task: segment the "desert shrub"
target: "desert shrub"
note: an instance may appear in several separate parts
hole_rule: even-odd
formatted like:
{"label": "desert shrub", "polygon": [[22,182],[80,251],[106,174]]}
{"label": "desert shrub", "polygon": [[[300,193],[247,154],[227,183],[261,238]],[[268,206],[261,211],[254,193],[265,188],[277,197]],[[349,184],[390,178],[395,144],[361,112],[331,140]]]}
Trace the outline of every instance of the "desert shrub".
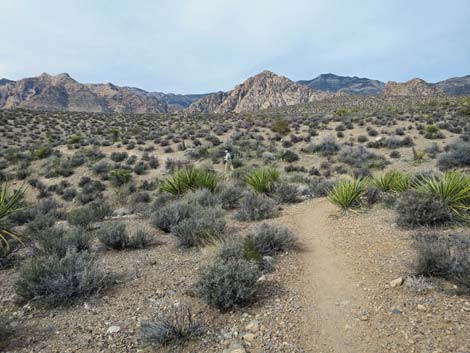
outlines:
{"label": "desert shrub", "polygon": [[365,191],[366,184],[364,179],[352,179],[354,180],[340,182],[333,187],[328,193],[327,197],[329,201],[344,210],[360,206],[361,197],[362,197]]}
{"label": "desert shrub", "polygon": [[178,194],[182,194],[188,191],[203,188],[211,190],[212,192],[216,190],[218,182],[217,175],[214,173],[205,169],[191,168],[186,168],[176,171],[170,178],[166,179],[161,188],[162,190],[175,195]]}
{"label": "desert shrub", "polygon": [[55,255],[63,258],[70,250],[79,252],[89,250],[91,243],[91,236],[81,228],[64,229],[57,227],[44,228],[33,236],[42,254]]}
{"label": "desert shrub", "polygon": [[128,234],[126,225],[123,223],[119,223],[111,222],[103,225],[97,232],[97,236],[100,241],[108,248],[119,250],[123,249],[129,246],[130,239]]}
{"label": "desert shrub", "polygon": [[457,168],[463,168],[470,167],[470,143],[466,142],[459,142],[449,146],[448,151],[440,155],[438,159],[438,165],[439,169],[443,170],[447,170]]}
{"label": "desert shrub", "polygon": [[92,169],[95,174],[99,175],[103,175],[107,174],[110,169],[110,166],[108,162],[104,161],[101,161],[93,165]]}
{"label": "desert shrub", "polygon": [[236,208],[239,207],[239,202],[245,189],[243,186],[237,185],[230,185],[226,187],[220,192],[220,198],[221,204],[223,209],[227,210],[231,210]]}
{"label": "desert shrub", "polygon": [[292,163],[299,160],[299,155],[294,152],[290,150],[285,150],[282,154],[281,156],[282,160],[283,160],[289,163]]}
{"label": "desert shrub", "polygon": [[187,218],[183,219],[174,226],[171,229],[172,234],[177,237],[179,246],[187,248],[192,247],[203,246],[221,241],[223,238],[223,233],[225,226],[225,220],[220,209],[210,208],[198,208]]}
{"label": "desert shrub", "polygon": [[76,189],[72,187],[71,188],[67,188],[63,191],[62,196],[62,198],[66,201],[71,201],[76,197],[77,193]]}
{"label": "desert shrub", "polygon": [[312,186],[312,190],[315,197],[322,197],[327,196],[330,190],[337,184],[335,181],[329,180],[315,180]]}
{"label": "desert shrub", "polygon": [[245,192],[243,196],[240,200],[240,207],[237,212],[235,216],[238,220],[245,221],[255,221],[264,219],[273,218],[277,213],[277,204],[274,200],[263,194],[252,192]]}
{"label": "desert shrub", "polygon": [[273,255],[279,252],[284,252],[292,249],[296,243],[296,236],[284,225],[262,223],[255,228],[247,237],[253,244],[254,248],[262,255]]}
{"label": "desert shrub", "polygon": [[470,288],[470,238],[465,235],[448,235],[428,234],[420,233],[415,236],[413,244],[416,254],[416,256],[412,266],[417,275],[441,277],[454,281],[464,286],[468,291]]}
{"label": "desert shrub", "polygon": [[452,211],[447,203],[446,203],[434,195],[427,193],[418,192],[414,190],[410,190],[401,194],[396,207],[397,217],[397,223],[402,226],[408,227],[425,226],[433,226],[445,224],[453,221],[454,217]]}
{"label": "desert shrub", "polygon": [[110,156],[110,159],[115,162],[118,163],[123,161],[128,158],[128,153],[126,152],[112,152]]}
{"label": "desert shrub", "polygon": [[323,156],[330,156],[335,154],[340,150],[340,146],[333,137],[324,137],[321,142],[316,145],[311,145],[308,151],[310,151],[316,153],[318,153]]}
{"label": "desert shrub", "polygon": [[109,282],[109,277],[98,269],[94,259],[87,251],[77,252],[70,251],[63,258],[56,255],[50,255],[35,257],[28,263],[22,267],[19,279],[16,283],[16,291],[18,295],[26,299],[34,299],[53,306],[69,303],[78,299],[89,296],[105,288]]}
{"label": "desert shrub", "polygon": [[445,137],[440,130],[439,126],[434,124],[432,124],[426,126],[424,131],[425,131],[424,137],[428,139],[434,139],[441,138],[445,138]]}
{"label": "desert shrub", "polygon": [[113,185],[118,187],[123,185],[129,182],[132,178],[132,171],[125,169],[113,169],[109,174],[109,178]]}
{"label": "desert shrub", "polygon": [[151,201],[151,197],[149,193],[145,192],[138,192],[132,196],[132,202],[135,203],[148,203]]}
{"label": "desert shrub", "polygon": [[218,194],[214,193],[207,189],[200,189],[193,192],[188,193],[185,198],[189,204],[196,204],[203,207],[215,207],[221,204],[220,196]]}
{"label": "desert shrub", "polygon": [[282,203],[296,203],[301,201],[300,197],[299,188],[294,184],[285,183],[281,183],[276,185],[273,191],[272,196],[277,202]]}
{"label": "desert shrub", "polygon": [[158,209],[152,216],[151,222],[153,226],[162,230],[165,232],[170,232],[172,227],[176,225],[184,219],[189,217],[193,210],[193,207],[185,200],[178,200],[178,201],[170,203]]}
{"label": "desert shrub", "polygon": [[0,270],[12,267],[14,264],[16,259],[15,254],[16,250],[21,246],[21,243],[20,243],[14,239],[9,239],[6,243],[4,242],[0,243]]}
{"label": "desert shrub", "polygon": [[282,135],[285,135],[289,133],[290,132],[289,123],[286,119],[279,118],[274,121],[271,126],[271,130],[276,133],[278,133]]}
{"label": "desert shrub", "polygon": [[141,249],[146,248],[155,242],[151,232],[144,228],[138,228],[132,235],[129,240],[128,246],[131,248],[137,249]]}
{"label": "desert shrub", "polygon": [[273,191],[275,186],[280,180],[280,174],[278,170],[273,168],[260,168],[255,170],[248,174],[245,178],[246,183],[254,190],[260,193],[269,193]]}
{"label": "desert shrub", "polygon": [[359,146],[357,147],[349,147],[342,151],[339,156],[338,160],[353,167],[360,168],[378,168],[382,169],[388,163],[385,158],[369,151],[363,146]]}
{"label": "desert shrub", "polygon": [[140,339],[145,342],[154,342],[165,345],[171,342],[182,342],[204,334],[204,326],[201,320],[195,319],[189,307],[184,305],[177,306],[173,306],[168,310],[159,313],[157,317],[151,321],[143,321],[140,325]]}
{"label": "desert shrub", "polygon": [[52,155],[53,151],[52,147],[50,146],[42,146],[37,149],[33,151],[32,152],[32,157],[35,159],[43,159],[48,157]]}
{"label": "desert shrub", "polygon": [[360,143],[364,143],[368,141],[368,140],[367,136],[363,135],[359,135],[357,138],[357,141]]}
{"label": "desert shrub", "polygon": [[111,215],[113,211],[110,206],[106,203],[90,203],[89,205],[73,209],[68,213],[67,217],[67,221],[72,225],[78,226],[86,228],[91,224],[102,220],[107,217]]}
{"label": "desert shrub", "polygon": [[196,290],[198,295],[210,306],[220,309],[228,309],[237,306],[241,306],[248,303],[253,297],[256,291],[256,283],[261,274],[256,264],[244,259],[238,259],[226,261],[215,261],[204,269],[201,274]]}

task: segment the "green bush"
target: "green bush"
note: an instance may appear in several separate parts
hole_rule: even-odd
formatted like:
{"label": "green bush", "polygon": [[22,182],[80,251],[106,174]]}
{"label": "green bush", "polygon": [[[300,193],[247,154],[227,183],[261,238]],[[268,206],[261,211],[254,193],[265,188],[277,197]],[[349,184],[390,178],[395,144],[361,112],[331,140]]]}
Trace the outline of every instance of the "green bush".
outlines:
{"label": "green bush", "polygon": [[328,193],[327,197],[329,201],[344,210],[360,206],[361,197],[364,193],[366,189],[366,184],[364,179],[355,179],[353,180],[340,182],[334,186]]}
{"label": "green bush", "polygon": [[186,193],[187,191],[205,188],[213,192],[216,190],[218,182],[217,175],[214,173],[205,169],[190,168],[188,167],[176,171],[170,178],[166,179],[161,188],[162,190],[174,195]]}
{"label": "green bush", "polygon": [[287,120],[285,119],[279,118],[274,121],[271,126],[271,130],[276,133],[278,133],[282,135],[285,135],[290,132],[289,124]]}
{"label": "green bush", "polygon": [[380,176],[376,177],[372,179],[372,184],[380,190],[384,192],[396,192],[398,193],[403,192],[413,187],[411,176],[397,171],[389,171]]}
{"label": "green bush", "polygon": [[280,174],[278,170],[273,168],[261,168],[253,171],[246,176],[245,180],[248,185],[254,190],[261,193],[269,193],[273,191],[276,185],[280,180]]}
{"label": "green bush", "polygon": [[113,169],[109,174],[110,181],[112,182],[114,186],[121,186],[131,181],[132,177],[132,172],[131,170],[123,169]]}
{"label": "green bush", "polygon": [[426,193],[434,195],[451,208],[457,218],[466,218],[468,211],[470,208],[470,178],[464,174],[459,172],[449,172],[440,177],[432,176],[424,176],[417,186],[417,190]]}

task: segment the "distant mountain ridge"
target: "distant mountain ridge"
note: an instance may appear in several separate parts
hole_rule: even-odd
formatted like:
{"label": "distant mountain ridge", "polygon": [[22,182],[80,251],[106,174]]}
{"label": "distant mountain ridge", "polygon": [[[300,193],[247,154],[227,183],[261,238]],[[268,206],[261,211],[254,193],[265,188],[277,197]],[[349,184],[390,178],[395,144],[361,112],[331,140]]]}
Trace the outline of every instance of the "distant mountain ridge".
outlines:
{"label": "distant mountain ridge", "polygon": [[390,81],[385,84],[381,81],[364,78],[323,74],[311,80],[303,80],[296,82],[268,71],[264,71],[237,85],[232,91],[207,94],[179,94],[155,92],[149,92],[135,87],[117,86],[110,83],[102,84],[81,84],[65,73],[54,76],[44,73],[39,76],[14,81],[4,78],[0,80],[0,109],[22,108],[36,110],[130,113],[164,113],[185,110],[189,112],[219,113],[252,111],[311,102],[338,94],[357,95],[412,96],[455,95],[470,95],[470,75],[452,78],[435,83],[429,83],[421,79],[415,79],[402,83]]}
{"label": "distant mountain ridge", "polygon": [[83,84],[76,81],[65,72],[56,76],[44,73],[39,76],[14,81],[6,79],[0,79],[0,108],[10,109],[21,108],[36,110],[69,111],[98,112],[131,113],[162,113],[184,109],[196,100],[206,95],[186,95],[166,94],[158,92],[148,92],[141,89],[130,87],[121,87],[110,83],[102,84]]}
{"label": "distant mountain ridge", "polygon": [[377,95],[382,93],[385,83],[380,81],[366,78],[344,76],[340,76],[329,73],[327,74],[322,74],[311,80],[305,80],[297,81],[297,83],[304,85],[316,90],[330,92],[338,92],[353,95]]}

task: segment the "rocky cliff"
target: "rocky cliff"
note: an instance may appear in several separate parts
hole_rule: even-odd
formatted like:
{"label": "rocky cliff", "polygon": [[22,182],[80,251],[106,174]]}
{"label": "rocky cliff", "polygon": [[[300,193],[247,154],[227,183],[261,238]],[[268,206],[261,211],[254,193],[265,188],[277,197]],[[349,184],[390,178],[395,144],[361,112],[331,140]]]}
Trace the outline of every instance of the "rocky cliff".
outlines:
{"label": "rocky cliff", "polygon": [[330,96],[330,94],[316,91],[306,86],[296,83],[285,77],[277,75],[269,71],[265,71],[255,76],[249,78],[241,84],[236,86],[232,91],[226,92],[220,92],[206,96],[206,97],[192,104],[186,111],[190,113],[198,112],[215,113],[240,112],[257,111],[263,109],[279,107],[310,102]]}

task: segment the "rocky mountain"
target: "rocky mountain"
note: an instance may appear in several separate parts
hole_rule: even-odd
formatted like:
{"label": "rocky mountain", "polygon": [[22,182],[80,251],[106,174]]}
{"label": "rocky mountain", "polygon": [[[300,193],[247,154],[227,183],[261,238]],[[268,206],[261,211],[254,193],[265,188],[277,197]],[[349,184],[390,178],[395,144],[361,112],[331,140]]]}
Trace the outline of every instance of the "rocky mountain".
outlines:
{"label": "rocky mountain", "polygon": [[329,73],[327,74],[322,74],[311,80],[306,80],[296,81],[298,83],[319,91],[332,92],[339,92],[351,95],[376,95],[381,94],[386,84],[380,81],[364,78],[344,76],[340,76]]}
{"label": "rocky mountain", "polygon": [[149,95],[140,95],[127,88],[116,86],[112,84],[83,84],[76,81],[65,73],[54,76],[44,73],[37,77],[26,78],[18,81],[2,80],[0,86],[0,108],[23,108],[37,110],[51,110],[68,111],[138,113],[163,112],[169,111],[166,103],[156,97]]}
{"label": "rocky mountain", "polygon": [[435,96],[444,94],[444,91],[435,85],[428,83],[424,80],[417,78],[413,79],[403,83],[399,83],[392,81],[387,82],[384,89],[383,94],[385,96],[414,96],[418,97]]}
{"label": "rocky mountain", "polygon": [[263,109],[300,104],[322,99],[332,95],[328,93],[316,91],[304,85],[301,85],[285,77],[277,75],[269,71],[264,71],[259,74],[249,78],[241,84],[236,86],[232,91],[211,94],[193,103],[186,111],[190,113],[198,112],[213,113],[241,112],[256,111]]}
{"label": "rocky mountain", "polygon": [[456,77],[441,81],[433,85],[446,93],[446,94],[451,95],[470,95],[470,75],[460,77]]}

